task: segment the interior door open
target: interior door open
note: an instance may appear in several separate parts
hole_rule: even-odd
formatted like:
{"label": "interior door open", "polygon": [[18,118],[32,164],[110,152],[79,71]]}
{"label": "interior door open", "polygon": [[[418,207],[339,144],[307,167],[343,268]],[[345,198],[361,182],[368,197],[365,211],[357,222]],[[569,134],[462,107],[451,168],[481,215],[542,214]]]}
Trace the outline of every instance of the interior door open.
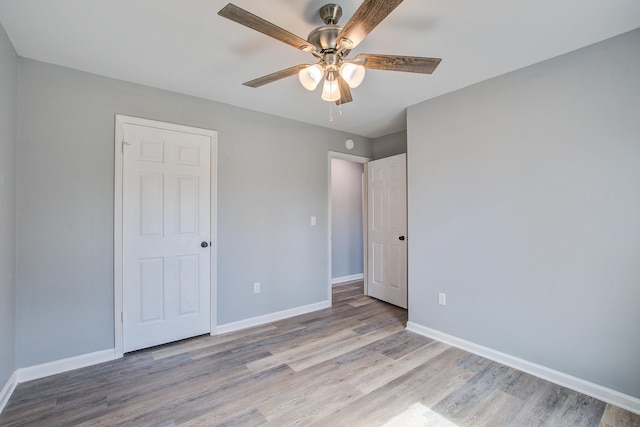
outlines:
{"label": "interior door open", "polygon": [[406,187],[406,153],[370,162],[368,162],[368,258],[367,291],[368,295],[407,309],[407,219],[406,212],[407,208]]}
{"label": "interior door open", "polygon": [[122,339],[124,353],[210,332],[211,328],[211,290],[210,269],[211,231],[210,226],[211,138],[207,136],[157,127],[126,123],[123,127],[122,168]]}

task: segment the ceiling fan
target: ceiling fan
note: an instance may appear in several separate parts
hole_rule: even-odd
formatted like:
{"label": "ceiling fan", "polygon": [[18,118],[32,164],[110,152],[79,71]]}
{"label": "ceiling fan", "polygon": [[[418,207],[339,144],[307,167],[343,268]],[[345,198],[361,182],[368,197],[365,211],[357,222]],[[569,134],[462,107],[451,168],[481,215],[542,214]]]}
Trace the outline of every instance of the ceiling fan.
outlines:
{"label": "ceiling fan", "polygon": [[272,23],[230,3],[218,12],[219,15],[297,48],[314,56],[318,62],[314,64],[301,64],[266,75],[242,84],[254,88],[297,74],[304,88],[313,91],[324,78],[322,99],[339,105],[352,101],[351,88],[355,88],[363,81],[366,69],[397,71],[431,74],[440,62],[441,58],[433,58],[371,54],[359,54],[352,59],[348,59],[349,52],[354,48],[404,0],[365,0],[344,27],[337,25],[343,11],[338,4],[327,4],[319,9],[319,14],[325,24],[312,30],[307,41]]}

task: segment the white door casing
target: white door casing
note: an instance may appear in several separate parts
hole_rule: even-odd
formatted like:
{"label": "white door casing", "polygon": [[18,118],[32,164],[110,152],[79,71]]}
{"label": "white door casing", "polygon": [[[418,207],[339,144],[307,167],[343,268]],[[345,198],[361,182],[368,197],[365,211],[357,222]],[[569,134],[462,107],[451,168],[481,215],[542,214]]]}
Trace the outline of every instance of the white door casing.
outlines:
{"label": "white door casing", "polygon": [[116,354],[120,357],[123,353],[214,331],[215,284],[215,234],[215,158],[217,134],[212,131],[118,116],[116,145],[120,142],[120,175],[120,189],[116,186]]}
{"label": "white door casing", "polygon": [[407,207],[406,188],[406,153],[374,161],[368,163],[368,247],[367,254],[368,260],[367,289],[368,295],[406,309],[407,305],[407,220],[406,211]]}

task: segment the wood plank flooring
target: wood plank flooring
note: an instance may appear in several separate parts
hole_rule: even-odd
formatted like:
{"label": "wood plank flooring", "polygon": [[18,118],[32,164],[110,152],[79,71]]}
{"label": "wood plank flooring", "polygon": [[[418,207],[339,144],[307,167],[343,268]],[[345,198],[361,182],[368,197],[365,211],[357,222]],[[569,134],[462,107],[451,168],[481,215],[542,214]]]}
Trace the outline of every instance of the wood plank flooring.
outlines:
{"label": "wood plank flooring", "polygon": [[364,296],[361,281],[334,287],[333,308],[216,337],[203,336],[129,354],[122,359],[29,382],[18,385],[0,418],[0,426],[214,426],[288,426],[292,425],[337,426],[640,426],[640,417],[610,405],[461,350],[404,330],[407,311]]}

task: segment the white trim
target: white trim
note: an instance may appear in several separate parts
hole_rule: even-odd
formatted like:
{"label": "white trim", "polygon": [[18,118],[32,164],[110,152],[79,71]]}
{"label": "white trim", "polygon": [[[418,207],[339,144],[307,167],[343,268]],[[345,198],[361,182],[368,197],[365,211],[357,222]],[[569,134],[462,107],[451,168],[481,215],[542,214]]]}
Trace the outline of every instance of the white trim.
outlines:
{"label": "white trim", "polygon": [[368,164],[364,164],[363,171],[361,189],[362,187],[362,217],[363,215],[362,224],[363,248],[363,268],[364,290],[364,294],[368,296],[368,273],[369,275],[368,262],[369,239],[368,230],[369,213],[368,194]]}
{"label": "white trim", "polygon": [[331,301],[327,300],[321,302],[285,310],[230,323],[216,326],[216,334],[222,334],[236,331],[269,323],[312,312],[324,309],[331,307]]}
{"label": "white trim", "polygon": [[[327,241],[328,269],[327,276],[328,280],[327,297],[331,306],[332,301],[332,286],[335,282],[332,278],[332,176],[331,159],[338,159],[347,160],[365,165],[372,160],[371,158],[344,153],[328,151],[328,183],[327,196],[328,200],[327,204],[328,208],[327,216],[328,220],[327,235]],[[363,218],[363,263],[364,293],[367,294],[367,281],[366,276],[368,267],[367,246],[367,221],[368,217],[367,212],[367,193],[368,195],[367,184],[368,180],[366,179],[367,169],[368,168],[364,167],[363,196],[362,214]]]}
{"label": "white trim", "polygon": [[341,152],[329,151],[329,158],[336,158],[344,160],[352,161],[352,162],[365,164],[372,160],[372,158],[364,156],[350,154]]}
{"label": "white trim", "polygon": [[360,274],[356,274],[352,275],[333,278],[331,280],[332,285],[334,284],[346,282],[363,279],[365,274],[361,273]]}
{"label": "white trim", "polygon": [[218,135],[217,130],[211,137],[210,157],[211,155],[210,166],[210,234],[210,239],[211,243],[210,248],[210,334],[214,336],[217,324],[217,251],[218,247],[217,240],[217,217],[218,171]]}
{"label": "white trim", "polygon": [[117,359],[115,349],[108,349],[91,353],[54,361],[19,369],[17,371],[17,379],[18,383],[29,381],[61,373]]}
{"label": "white trim", "polygon": [[17,371],[14,371],[10,378],[9,378],[7,382],[0,392],[0,414],[2,413],[18,383],[18,376]]}
{"label": "white trim", "polygon": [[123,308],[122,293],[122,244],[123,210],[122,203],[123,181],[122,171],[123,163],[122,149],[124,136],[123,131],[124,124],[134,124],[206,136],[210,138],[211,144],[211,163],[210,167],[211,181],[211,212],[211,229],[210,264],[211,268],[210,281],[210,332],[212,336],[216,330],[217,316],[217,273],[217,167],[218,131],[193,127],[123,115],[115,114],[114,173],[114,307],[114,330],[115,354],[117,358],[123,357],[123,334],[121,318]]}
{"label": "white trim", "polygon": [[465,340],[409,321],[405,329],[464,350],[524,372],[595,398],[640,415],[640,399],[553,369],[486,347]]}
{"label": "white trim", "polygon": [[0,414],[3,411],[17,385],[21,383],[42,378],[53,375],[117,359],[118,357],[114,348],[54,361],[19,369],[14,372],[0,392]]}
{"label": "white trim", "polygon": [[123,145],[124,135],[123,126],[127,116],[121,116],[116,114],[115,119],[114,169],[114,348],[116,357],[123,357],[123,338],[122,315],[123,306],[122,293],[123,288],[122,277],[122,260],[123,238],[122,234],[123,224],[123,209],[122,204],[123,182]]}

